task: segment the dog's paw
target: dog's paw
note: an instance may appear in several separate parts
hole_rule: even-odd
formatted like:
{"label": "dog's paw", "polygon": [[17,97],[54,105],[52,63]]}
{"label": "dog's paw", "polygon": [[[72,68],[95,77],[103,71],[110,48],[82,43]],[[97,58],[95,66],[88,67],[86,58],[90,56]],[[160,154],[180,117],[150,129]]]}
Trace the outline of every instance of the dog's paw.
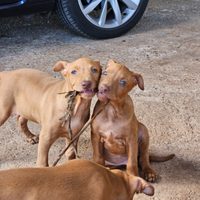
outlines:
{"label": "dog's paw", "polygon": [[30,143],[31,144],[35,144],[39,143],[39,136],[37,136],[33,135],[33,136],[28,138],[27,136],[26,141]]}
{"label": "dog's paw", "polygon": [[149,170],[145,170],[144,173],[144,177],[146,181],[151,182],[155,182],[157,179],[157,174],[155,173],[156,172],[151,169],[147,169]]}

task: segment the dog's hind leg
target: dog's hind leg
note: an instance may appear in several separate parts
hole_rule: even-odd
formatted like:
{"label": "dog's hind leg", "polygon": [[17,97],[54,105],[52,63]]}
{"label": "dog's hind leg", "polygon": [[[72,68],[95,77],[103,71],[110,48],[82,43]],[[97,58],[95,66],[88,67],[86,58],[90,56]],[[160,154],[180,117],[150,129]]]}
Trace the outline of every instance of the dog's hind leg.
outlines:
{"label": "dog's hind leg", "polygon": [[31,133],[28,128],[27,123],[29,121],[20,115],[17,115],[16,118],[18,122],[20,129],[24,136],[26,141],[32,144],[35,144],[39,142],[39,137]]}
{"label": "dog's hind leg", "polygon": [[0,126],[4,124],[4,123],[10,116],[10,112],[5,110],[6,109],[2,109],[0,106],[0,113],[1,111],[0,118]]}
{"label": "dog's hind leg", "polygon": [[3,85],[2,87],[1,78],[3,77],[1,77],[3,73],[1,71],[0,76],[0,126],[4,124],[4,123],[10,116],[12,112],[12,108],[10,107],[10,103],[12,103],[12,100],[8,99],[10,100],[5,99],[4,96],[6,96],[2,91]]}
{"label": "dog's hind leg", "polygon": [[0,126],[3,125],[6,120],[10,117],[11,113],[11,109],[5,105],[4,104],[2,98],[1,100],[1,95],[0,97]]}
{"label": "dog's hind leg", "polygon": [[142,170],[144,173],[144,177],[147,181],[152,182],[153,182],[157,179],[157,175],[153,169],[151,168],[149,160],[149,134],[147,129],[141,122],[139,125],[140,128],[138,137],[139,155],[139,164],[142,169]]}

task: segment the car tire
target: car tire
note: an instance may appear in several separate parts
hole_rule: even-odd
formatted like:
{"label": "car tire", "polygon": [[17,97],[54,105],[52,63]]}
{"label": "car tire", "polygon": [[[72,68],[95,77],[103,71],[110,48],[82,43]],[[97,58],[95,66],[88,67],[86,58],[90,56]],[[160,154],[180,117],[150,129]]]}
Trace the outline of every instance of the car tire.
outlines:
{"label": "car tire", "polygon": [[133,28],[138,22],[141,18],[147,6],[149,0],[56,0],[55,8],[54,10],[56,15],[61,22],[65,26],[72,31],[87,37],[95,38],[100,39],[105,39],[112,38],[120,36],[124,34]]}

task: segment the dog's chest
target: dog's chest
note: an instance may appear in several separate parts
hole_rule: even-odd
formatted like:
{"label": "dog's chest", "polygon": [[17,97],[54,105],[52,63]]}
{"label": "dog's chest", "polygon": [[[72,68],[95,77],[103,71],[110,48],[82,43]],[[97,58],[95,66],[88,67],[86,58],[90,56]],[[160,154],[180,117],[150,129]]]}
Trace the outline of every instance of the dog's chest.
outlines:
{"label": "dog's chest", "polygon": [[89,117],[89,115],[82,118],[80,117],[73,117],[71,121],[71,125],[73,131],[74,130],[75,133],[78,133],[82,128],[87,121]]}
{"label": "dog's chest", "polygon": [[96,127],[96,131],[98,131],[98,132],[101,136],[102,137],[106,138],[110,141],[117,139],[121,139],[125,137],[126,137],[127,134],[129,129],[130,129],[131,123],[129,123],[130,120],[127,121],[127,120],[123,118],[113,117],[111,118],[109,117],[104,116],[100,118],[97,117],[95,120],[94,127]]}
{"label": "dog's chest", "polygon": [[101,141],[103,144],[104,142],[104,147],[111,152],[115,153],[119,153],[122,154],[126,152],[126,143],[127,135],[130,135],[129,132],[131,128],[130,127],[131,125],[130,120],[127,120],[120,116],[119,117],[117,116],[111,117],[113,116],[103,113],[101,115],[95,119],[94,128],[94,132],[98,133],[100,135]]}
{"label": "dog's chest", "polygon": [[89,111],[85,111],[85,112],[78,113],[77,115],[72,116],[71,121],[69,121],[69,118],[67,121],[64,126],[64,133],[65,137],[69,137],[70,128],[72,132],[72,136],[75,137],[81,130],[87,121],[88,121],[89,117]]}
{"label": "dog's chest", "polygon": [[114,153],[124,153],[125,151],[125,142],[126,144],[125,138],[121,131],[118,130],[114,128],[110,129],[109,128],[107,129],[99,130],[99,133],[101,137],[101,142],[104,143],[104,147],[110,151]]}
{"label": "dog's chest", "polygon": [[81,98],[77,96],[75,102],[74,108],[73,109],[72,118],[71,122],[72,120],[72,126],[75,130],[76,128],[80,130],[88,120],[89,119],[90,111],[90,107],[91,101],[89,100],[84,100]]}

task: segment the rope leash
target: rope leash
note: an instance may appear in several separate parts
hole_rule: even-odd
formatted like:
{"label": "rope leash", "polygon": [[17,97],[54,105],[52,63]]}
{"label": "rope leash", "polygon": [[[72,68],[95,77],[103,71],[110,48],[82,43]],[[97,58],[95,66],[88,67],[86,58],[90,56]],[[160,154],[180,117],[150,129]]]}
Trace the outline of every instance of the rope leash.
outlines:
{"label": "rope leash", "polygon": [[[77,91],[70,91],[67,93],[68,92],[58,93],[59,94],[63,94],[68,93],[65,95],[65,99],[66,98],[70,97],[68,101],[68,104],[67,109],[63,117],[58,120],[62,120],[64,119],[66,120],[62,123],[61,127],[65,127],[64,126],[68,119],[69,121],[69,126],[68,124],[69,133],[69,137],[71,141],[72,139],[72,135],[73,135],[71,127],[71,118],[75,103],[74,104],[76,96],[80,93]],[[77,153],[76,148],[74,144],[72,144],[73,146],[74,151],[77,157]]]}
{"label": "rope leash", "polygon": [[75,139],[72,139],[66,148],[59,154],[58,159],[54,162],[52,166],[56,166],[56,165],[61,158],[65,153],[73,142],[83,133],[92,122],[100,112],[102,112],[103,109],[109,104],[110,100],[107,100],[109,101],[105,104],[104,105],[93,117],[89,120],[88,121],[84,126],[80,132],[73,138]]}

